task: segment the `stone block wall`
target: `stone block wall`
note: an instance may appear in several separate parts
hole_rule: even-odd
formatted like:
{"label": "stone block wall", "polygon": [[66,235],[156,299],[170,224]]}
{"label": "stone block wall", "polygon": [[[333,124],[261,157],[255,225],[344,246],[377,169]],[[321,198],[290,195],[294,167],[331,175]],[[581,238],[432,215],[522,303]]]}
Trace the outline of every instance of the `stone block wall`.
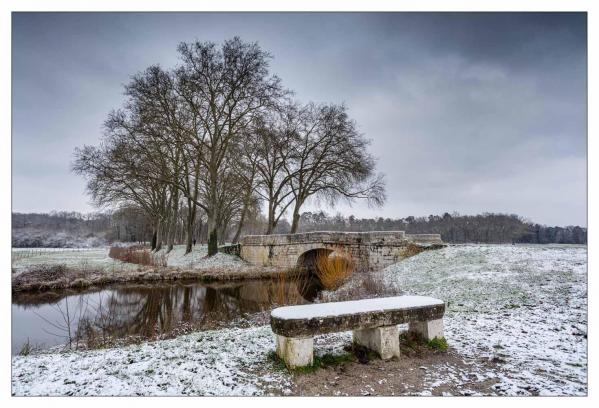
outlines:
{"label": "stone block wall", "polygon": [[381,269],[399,261],[403,250],[409,243],[424,244],[443,244],[439,234],[406,234],[402,231],[346,232],[338,232],[321,231],[297,234],[275,235],[259,235],[245,236],[241,242],[240,257],[254,265],[288,268],[297,266],[301,256],[311,250],[324,249],[348,254],[356,262],[358,271],[371,271]]}

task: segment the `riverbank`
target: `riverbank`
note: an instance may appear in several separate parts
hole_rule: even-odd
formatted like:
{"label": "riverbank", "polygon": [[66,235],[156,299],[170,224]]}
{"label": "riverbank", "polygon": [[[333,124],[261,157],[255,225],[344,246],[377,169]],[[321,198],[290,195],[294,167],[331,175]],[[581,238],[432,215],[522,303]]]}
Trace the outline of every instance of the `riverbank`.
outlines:
{"label": "riverbank", "polygon": [[27,254],[26,250],[13,250],[12,277],[12,292],[57,290],[62,289],[79,289],[121,283],[132,283],[186,280],[196,280],[204,282],[271,278],[283,272],[280,268],[253,266],[235,256],[221,253],[208,258],[206,246],[196,246],[190,254],[185,255],[183,246],[176,246],[170,253],[161,252],[157,255],[164,255],[167,260],[167,266],[162,267],[137,265],[113,259],[108,256],[109,247],[77,251],[72,250],[36,249]]}

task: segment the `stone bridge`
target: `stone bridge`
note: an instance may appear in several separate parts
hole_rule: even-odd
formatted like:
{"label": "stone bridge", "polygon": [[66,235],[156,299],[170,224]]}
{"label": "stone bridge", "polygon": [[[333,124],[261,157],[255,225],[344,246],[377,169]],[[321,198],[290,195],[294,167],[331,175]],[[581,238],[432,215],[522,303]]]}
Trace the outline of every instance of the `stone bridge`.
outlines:
{"label": "stone bridge", "polygon": [[342,256],[349,256],[354,262],[358,271],[376,271],[397,262],[402,259],[408,245],[412,244],[423,247],[440,246],[444,245],[439,234],[407,234],[403,231],[376,231],[372,232],[312,232],[296,234],[272,235],[253,235],[245,236],[241,242],[240,254],[241,258],[255,265],[287,268],[300,266],[309,268],[313,267],[317,256],[330,254],[334,252]]}

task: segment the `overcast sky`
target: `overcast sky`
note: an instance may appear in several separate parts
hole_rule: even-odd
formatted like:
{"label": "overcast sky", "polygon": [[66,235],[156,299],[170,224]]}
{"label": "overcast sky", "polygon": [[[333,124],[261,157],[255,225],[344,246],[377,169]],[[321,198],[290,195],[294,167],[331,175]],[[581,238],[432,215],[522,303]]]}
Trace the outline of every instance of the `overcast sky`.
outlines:
{"label": "overcast sky", "polygon": [[550,13],[383,13],[212,14],[208,13],[14,13],[12,33],[12,149],[13,211],[25,212],[59,210],[92,211],[82,178],[68,172],[75,147],[99,142],[102,123],[110,110],[123,104],[122,86],[132,75],[157,62],[167,69],[178,64],[176,47],[179,42],[197,40],[218,42],[236,35],[247,41],[256,41],[274,56],[271,67],[300,101],[345,103],[363,135],[372,140],[371,149],[387,179],[388,201],[382,209],[370,209],[363,203],[326,210],[361,216],[406,217],[457,211],[466,214],[489,212],[515,213],[545,225],[586,225],[586,15]]}

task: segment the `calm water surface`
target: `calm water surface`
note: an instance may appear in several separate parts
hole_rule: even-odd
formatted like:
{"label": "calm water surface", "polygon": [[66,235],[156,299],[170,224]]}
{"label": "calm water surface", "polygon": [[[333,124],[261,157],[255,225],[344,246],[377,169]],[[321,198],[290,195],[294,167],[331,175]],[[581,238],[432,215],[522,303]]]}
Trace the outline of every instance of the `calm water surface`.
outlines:
{"label": "calm water surface", "polygon": [[25,343],[41,348],[69,344],[73,349],[84,343],[97,346],[106,344],[107,339],[137,338],[148,339],[170,334],[185,328],[204,329],[245,325],[262,312],[269,310],[276,304],[291,304],[306,303],[315,296],[314,282],[291,283],[268,280],[237,282],[224,284],[184,283],[173,283],[131,284],[109,287],[97,291],[84,293],[22,294],[13,295],[12,312],[12,354],[18,354]]}

